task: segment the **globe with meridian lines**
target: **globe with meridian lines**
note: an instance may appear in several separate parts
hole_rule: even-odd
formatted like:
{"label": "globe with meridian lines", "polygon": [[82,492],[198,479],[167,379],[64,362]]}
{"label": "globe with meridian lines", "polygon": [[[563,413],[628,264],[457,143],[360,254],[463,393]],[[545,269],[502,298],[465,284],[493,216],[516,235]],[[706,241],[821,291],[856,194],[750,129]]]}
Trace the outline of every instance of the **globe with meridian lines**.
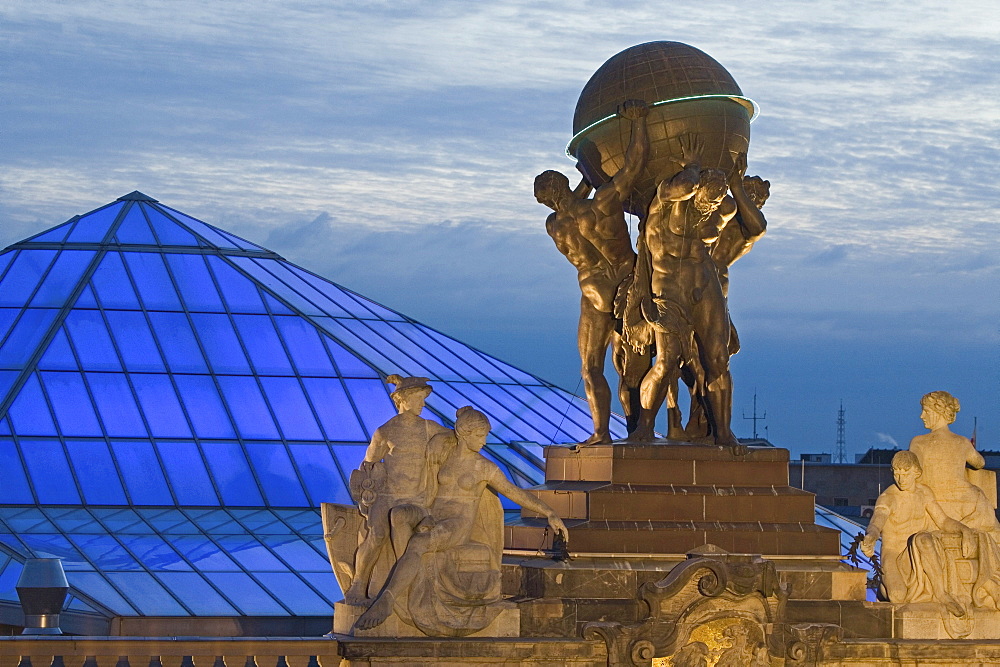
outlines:
{"label": "globe with meridian lines", "polygon": [[735,156],[748,150],[750,123],[756,112],[756,105],[746,97],[728,71],[712,57],[696,48],[679,42],[657,41],[631,47],[613,56],[598,69],[585,86],[577,102],[573,126],[574,136],[567,148],[567,154],[575,160],[587,180],[596,187],[606,182],[621,168],[631,134],[631,122],[616,115],[619,105],[630,99],[643,100],[651,107],[647,120],[650,148],[649,158],[625,206],[629,212],[643,217],[657,185],[677,173],[681,167],[680,136],[697,135],[704,146],[701,165],[731,172]]}

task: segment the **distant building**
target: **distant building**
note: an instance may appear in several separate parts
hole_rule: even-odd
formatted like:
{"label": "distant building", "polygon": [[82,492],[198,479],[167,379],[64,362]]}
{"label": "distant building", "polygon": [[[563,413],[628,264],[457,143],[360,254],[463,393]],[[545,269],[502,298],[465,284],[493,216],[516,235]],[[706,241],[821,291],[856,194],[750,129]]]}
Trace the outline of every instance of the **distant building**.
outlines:
{"label": "distant building", "polygon": [[[867,518],[871,516],[877,497],[894,482],[890,461],[899,448],[870,448],[866,453],[857,456],[854,464],[833,464],[831,454],[802,454],[799,460],[789,461],[790,485],[816,494],[816,504],[830,508],[844,516]],[[1000,471],[1000,451],[980,451],[986,460],[986,469]]]}

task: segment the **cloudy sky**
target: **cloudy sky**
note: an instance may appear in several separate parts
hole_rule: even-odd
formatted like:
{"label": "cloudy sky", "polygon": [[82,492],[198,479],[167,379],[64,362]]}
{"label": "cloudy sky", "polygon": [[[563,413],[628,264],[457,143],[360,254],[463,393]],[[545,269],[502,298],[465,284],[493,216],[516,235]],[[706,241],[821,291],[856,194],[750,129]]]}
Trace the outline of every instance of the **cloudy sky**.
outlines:
{"label": "cloudy sky", "polygon": [[92,0],[16,2],[0,2],[0,247],[139,189],[166,204],[270,247],[288,259],[574,391],[580,389],[574,338],[578,299],[574,273],[542,230],[547,210],[532,198],[532,178],[547,167],[574,172],[563,152],[578,94],[591,74],[612,54],[646,40],[675,40],[695,45],[721,61],[763,112],[753,126],[749,171],[772,180],[768,235],[733,270],[730,306],[744,349],[734,360],[736,432],[748,436],[754,391],[771,440],[796,452],[833,451],[839,401],[846,409],[848,454],[907,441],[920,431],[918,398],[927,391],[947,388],[963,402],[957,430],[969,432],[977,415],[981,449],[1000,449],[1000,224],[1000,106],[1000,6],[993,0],[892,0],[876,3],[571,2],[537,0],[225,2]]}

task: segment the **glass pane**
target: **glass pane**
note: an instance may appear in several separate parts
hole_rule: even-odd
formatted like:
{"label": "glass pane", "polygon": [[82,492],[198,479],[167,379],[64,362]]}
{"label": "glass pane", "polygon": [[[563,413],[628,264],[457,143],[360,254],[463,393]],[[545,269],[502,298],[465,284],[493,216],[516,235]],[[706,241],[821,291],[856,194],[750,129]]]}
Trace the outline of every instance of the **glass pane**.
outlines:
{"label": "glass pane", "polygon": [[199,452],[195,444],[190,442],[170,442],[168,443],[157,443],[157,448],[174,492],[178,504],[195,506],[218,505],[219,503]]}
{"label": "glass pane", "polygon": [[367,445],[330,445],[333,451],[341,468],[344,472],[345,477],[349,479],[352,471],[360,468],[361,463],[364,459],[367,449]]}
{"label": "glass pane", "polygon": [[181,305],[165,267],[162,256],[158,253],[146,253],[124,252],[124,257],[129,270],[132,275],[144,306],[150,310],[181,310]]}
{"label": "glass pane", "polygon": [[0,251],[0,279],[2,279],[4,273],[10,263],[18,253],[18,250],[8,250],[4,251]]}
{"label": "glass pane", "polygon": [[263,504],[263,500],[240,444],[224,442],[202,443],[202,448],[222,499],[223,505],[249,506]]}
{"label": "glass pane", "polygon": [[315,408],[326,435],[326,440],[341,441],[364,441],[368,439],[358,420],[343,388],[340,381],[335,378],[304,378],[303,383]]}
{"label": "glass pane", "polygon": [[[321,308],[326,314],[336,317],[351,317],[351,314],[326,296],[322,291],[318,290],[292,270],[292,265],[279,260],[270,260],[256,259],[255,262],[276,276],[293,290]],[[278,293],[284,295],[284,291]]]}
{"label": "glass pane", "polygon": [[183,402],[186,407],[197,437],[202,438],[235,438],[235,433],[212,378],[208,376],[178,375],[175,378]]}
{"label": "glass pane", "polygon": [[221,258],[209,255],[207,259],[212,272],[216,279],[230,312],[255,313],[267,313],[257,288],[253,281],[236,270]]}
{"label": "glass pane", "polygon": [[[238,266],[252,276],[263,285],[285,299],[296,308],[308,315],[321,315],[322,311],[314,304],[290,288],[273,275],[256,263],[253,259],[245,257],[231,257],[231,261],[235,262]],[[265,260],[271,262],[274,260]]]}
{"label": "glass pane", "polygon": [[308,271],[292,264],[285,264],[290,271],[321,293],[327,298],[333,301],[342,309],[350,315],[354,317],[366,319],[374,319],[378,316],[370,309],[365,307],[358,301],[352,298],[343,288]]}
{"label": "glass pane", "polygon": [[98,308],[94,293],[89,284],[82,290],[82,292],[73,306],[77,308]]}
{"label": "glass pane", "polygon": [[298,382],[295,378],[264,377],[260,378],[266,396],[273,410],[278,423],[286,439],[303,440],[323,440],[322,435],[318,427],[314,416]]}
{"label": "glass pane", "polygon": [[[9,390],[19,375],[18,371],[0,371],[0,399],[5,399]],[[5,425],[4,428],[8,428]]]}
{"label": "glass pane", "polygon": [[294,531],[282,521],[270,509],[248,509],[232,508],[228,511],[235,518],[253,535],[295,535]]}
{"label": "glass pane", "polygon": [[161,206],[169,215],[176,219],[196,234],[217,247],[237,249],[238,247],[232,241],[216,231],[213,227],[169,207]]}
{"label": "glass pane", "polygon": [[181,313],[159,313],[153,312],[148,314],[155,334],[170,370],[175,373],[200,372],[205,374],[208,370],[189,323],[186,316]]}
{"label": "glass pane", "polygon": [[325,555],[322,556],[307,543],[296,537],[274,536],[263,536],[260,540],[283,560],[293,572],[301,572],[305,571],[324,572],[330,569],[330,564]]}
{"label": "glass pane", "polygon": [[191,318],[208,360],[216,373],[240,373],[247,374],[251,372],[249,364],[240,344],[228,315],[222,314],[192,313]]}
{"label": "glass pane", "polygon": [[144,572],[122,572],[120,573],[107,573],[107,577],[129,598],[142,614],[153,616],[185,616],[190,615],[177,602],[151,575]]}
{"label": "glass pane", "polygon": [[38,366],[40,369],[63,370],[77,370],[78,366],[69,345],[67,337],[64,328],[60,328],[50,343],[44,354],[40,360]]}
{"label": "glass pane", "polygon": [[278,337],[270,316],[264,315],[234,315],[233,319],[255,369],[258,374],[266,374],[292,375],[294,371]]}
{"label": "glass pane", "polygon": [[316,573],[311,573],[307,572],[300,575],[305,579],[327,600],[331,603],[343,600],[343,595],[335,577],[332,572]]}
{"label": "glass pane", "polygon": [[174,388],[168,377],[164,375],[132,374],[130,378],[134,386],[142,410],[153,436],[170,438],[179,437],[191,437],[191,432]]}
{"label": "glass pane", "polygon": [[56,243],[62,243],[67,235],[71,230],[79,216],[74,216],[70,220],[37,235],[27,239],[23,242]]}
{"label": "glass pane", "polygon": [[142,518],[135,510],[124,508],[92,508],[88,510],[106,527],[105,531],[116,535],[123,534],[152,534],[156,532]]}
{"label": "glass pane", "polygon": [[321,598],[296,575],[291,573],[286,574],[262,572],[257,574],[258,579],[295,614],[302,615],[322,615],[329,614],[331,610],[330,604]]}
{"label": "glass pane", "polygon": [[365,380],[345,379],[345,384],[349,394],[359,413],[369,437],[380,426],[394,416],[397,412],[388,394],[386,385],[378,380]]}
{"label": "glass pane", "polygon": [[108,252],[91,279],[91,284],[96,292],[102,306],[106,308],[140,309],[139,303],[130,279],[125,269],[121,255],[117,252]]}
{"label": "glass pane", "polygon": [[132,371],[164,371],[165,367],[144,314],[137,311],[106,311],[105,315],[114,339],[127,370]]}
{"label": "glass pane", "polygon": [[124,545],[148,570],[188,571],[192,569],[176,551],[160,537],[156,535],[118,535],[118,538]]}
{"label": "glass pane", "polygon": [[53,250],[32,250],[28,251],[20,251],[0,284],[0,306],[23,306],[29,299],[57,253]]}
{"label": "glass pane", "polygon": [[348,289],[340,287],[340,289],[345,296],[349,296],[379,317],[386,320],[395,321],[404,321],[406,318],[400,314]]}
{"label": "glass pane", "polygon": [[58,312],[56,309],[25,309],[0,349],[0,368],[22,368],[34,352],[49,329]]}
{"label": "glass pane", "polygon": [[247,531],[232,517],[228,511],[219,509],[201,509],[188,507],[184,512],[198,527],[200,531],[217,535],[246,535]]}
{"label": "glass pane", "polygon": [[77,284],[85,270],[89,265],[95,254],[93,251],[67,250],[62,251],[37,292],[30,305],[37,307],[62,307]]}
{"label": "glass pane", "polygon": [[70,537],[72,541],[88,558],[100,570],[138,570],[142,567],[121,545],[115,538],[109,535],[72,534]]}
{"label": "glass pane", "polygon": [[[175,536],[176,535],[200,535],[201,531],[178,509],[138,509],[137,513],[153,526],[158,534]],[[175,538],[171,537],[172,544]]]}
{"label": "glass pane", "polygon": [[579,442],[586,438],[592,431],[592,423],[589,412],[585,412],[577,403],[587,406],[583,400],[557,389],[546,387],[529,387],[530,391],[552,405],[564,416],[557,434],[552,439],[553,443]]}
{"label": "glass pane", "polygon": [[2,341],[4,337],[10,329],[17,317],[21,313],[21,308],[0,308],[0,341]]}
{"label": "glass pane", "polygon": [[[359,337],[368,340],[373,340],[372,331],[388,342],[391,347],[404,353],[419,364],[423,372],[418,375],[444,380],[458,380],[462,379],[456,372],[431,355],[428,351],[419,347],[386,322],[374,320],[368,321],[346,320],[342,323]],[[389,356],[399,360],[400,355],[387,352]]]}
{"label": "glass pane", "polygon": [[173,505],[174,501],[169,492],[163,471],[150,442],[128,442],[112,441],[112,447],[133,504],[138,505]]}
{"label": "glass pane", "polygon": [[[409,323],[395,323],[391,326],[411,340],[420,348],[435,356],[452,369],[457,372],[460,377],[470,381],[486,382],[495,379],[486,375],[481,368],[474,367],[470,364],[479,361],[478,355],[463,345],[465,354],[461,357],[450,349],[440,344],[438,340],[428,335],[426,327]],[[501,375],[492,368],[488,368],[494,376]]]}
{"label": "glass pane", "polygon": [[217,571],[239,571],[240,567],[205,536],[200,535],[178,535],[170,537],[170,543],[192,563],[199,572]]}
{"label": "glass pane", "polygon": [[11,508],[4,508],[4,520],[9,527],[15,532],[19,534],[24,533],[49,533],[56,532],[55,526],[50,522],[46,516],[40,509],[34,507],[21,509]]}
{"label": "glass pane", "polygon": [[44,511],[62,533],[73,533],[106,534],[107,532],[87,509],[81,508],[61,508],[49,507]]}
{"label": "glass pane", "polygon": [[302,317],[275,316],[274,320],[299,373],[305,375],[331,376],[336,374],[319,334],[314,325]]}
{"label": "glass pane", "polygon": [[166,254],[165,256],[184,302],[189,310],[216,312],[225,312],[222,302],[206,266],[204,256],[200,255],[176,254]]}
{"label": "glass pane", "polygon": [[133,395],[125,375],[118,373],[85,373],[89,385],[107,434],[112,437],[148,437],[147,431],[139,412]]}
{"label": "glass pane", "polygon": [[221,376],[217,378],[241,437],[245,439],[278,439],[280,436],[255,378],[236,376]]}
{"label": "glass pane", "polygon": [[41,372],[43,383],[52,403],[53,410],[61,432],[64,436],[103,436],[102,432],[84,383],[82,375],[76,372]]}
{"label": "glass pane", "polygon": [[252,250],[265,251],[266,249],[250,242],[236,235],[217,228],[214,230],[220,234],[238,247],[247,250]]}
{"label": "glass pane", "polygon": [[275,443],[248,443],[246,447],[269,504],[276,506],[304,506],[308,505],[301,483],[292,465],[284,445]]}
{"label": "glass pane", "polygon": [[8,412],[15,433],[22,435],[45,435],[52,436],[56,434],[56,430],[41,390],[37,375],[33,373],[28,378]]}
{"label": "glass pane", "polygon": [[212,583],[240,608],[243,614],[250,615],[287,615],[288,612],[247,575],[242,573],[207,573],[206,575]]}
{"label": "glass pane", "polygon": [[262,291],[267,308],[272,315],[292,315],[297,313],[288,307],[269,293],[265,291]]}
{"label": "glass pane", "polygon": [[[359,337],[350,330],[344,327],[341,321],[332,318],[320,317],[313,320],[327,331],[341,345],[347,348],[377,367],[384,370],[387,375],[394,372],[405,375],[425,376],[429,375],[426,371],[387,344],[384,340],[378,339],[370,330],[364,338]],[[339,364],[339,359],[335,356],[335,361]],[[347,375],[342,370],[341,375]]]}
{"label": "glass pane", "polygon": [[168,573],[164,572],[157,575],[165,586],[173,592],[195,615],[212,616],[234,616],[239,614],[199,573]]}
{"label": "glass pane", "polygon": [[116,614],[128,616],[134,616],[138,613],[109,583],[102,574],[91,572],[67,572],[67,578],[70,586],[85,593]]}
{"label": "glass pane", "polygon": [[3,472],[3,482],[0,486],[0,504],[27,504],[35,502],[30,489],[18,451],[14,443],[8,439],[0,439],[0,468]]}
{"label": "glass pane", "polygon": [[115,464],[110,455],[107,444],[102,441],[93,442],[67,441],[66,446],[86,503],[98,505],[119,505],[128,503]]}
{"label": "glass pane", "polygon": [[363,361],[356,355],[344,347],[337,341],[327,336],[323,336],[323,340],[335,363],[339,373],[343,377],[368,378],[379,378],[377,371]]}
{"label": "glass pane", "polygon": [[99,243],[103,241],[109,229],[123,206],[125,202],[117,202],[97,210],[82,217],[78,220],[76,226],[66,239],[66,243]]}
{"label": "glass pane", "polygon": [[140,205],[133,204],[116,231],[116,237],[119,243],[127,244],[156,245],[156,241],[142,212]]}
{"label": "glass pane", "polygon": [[270,571],[287,572],[288,568],[283,564],[253,536],[245,535],[222,535],[215,538],[224,550],[245,568],[252,571]]}
{"label": "glass pane", "polygon": [[308,490],[310,499],[313,505],[318,505],[322,503],[351,503],[351,495],[344,484],[344,480],[337,471],[337,464],[333,462],[333,456],[330,452],[330,448],[325,445],[305,445],[295,444],[289,446],[293,456]]}
{"label": "glass pane", "polygon": [[175,222],[169,219],[150,205],[144,205],[143,208],[161,245],[172,246],[183,246],[198,247],[199,243],[191,233],[185,230]]}
{"label": "glass pane", "polygon": [[39,503],[44,504],[80,504],[81,501],[61,444],[55,441],[34,441],[22,443],[22,451]]}
{"label": "glass pane", "polygon": [[69,337],[76,351],[83,370],[98,370],[121,371],[122,369],[101,311],[85,310],[72,310],[66,317],[65,327],[68,331]]}

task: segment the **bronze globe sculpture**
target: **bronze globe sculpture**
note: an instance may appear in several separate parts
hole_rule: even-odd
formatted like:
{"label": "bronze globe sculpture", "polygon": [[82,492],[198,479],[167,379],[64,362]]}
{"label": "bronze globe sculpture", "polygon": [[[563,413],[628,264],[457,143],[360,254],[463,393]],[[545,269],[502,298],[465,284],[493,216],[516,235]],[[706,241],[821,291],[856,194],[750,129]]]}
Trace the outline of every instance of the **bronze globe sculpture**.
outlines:
{"label": "bronze globe sculpture", "polygon": [[631,137],[631,124],[615,113],[626,100],[643,100],[651,107],[647,121],[650,151],[645,167],[625,205],[630,213],[644,217],[657,184],[680,171],[681,150],[680,137],[696,134],[703,143],[702,165],[732,173],[734,156],[748,151],[750,123],[756,113],[756,104],[742,94],[740,87],[726,69],[709,55],[694,47],[679,42],[657,41],[633,46],[612,57],[599,68],[584,87],[575,110],[573,126],[574,136],[567,148],[567,154],[578,161],[580,170],[592,186],[599,187],[623,166],[625,151]]}

